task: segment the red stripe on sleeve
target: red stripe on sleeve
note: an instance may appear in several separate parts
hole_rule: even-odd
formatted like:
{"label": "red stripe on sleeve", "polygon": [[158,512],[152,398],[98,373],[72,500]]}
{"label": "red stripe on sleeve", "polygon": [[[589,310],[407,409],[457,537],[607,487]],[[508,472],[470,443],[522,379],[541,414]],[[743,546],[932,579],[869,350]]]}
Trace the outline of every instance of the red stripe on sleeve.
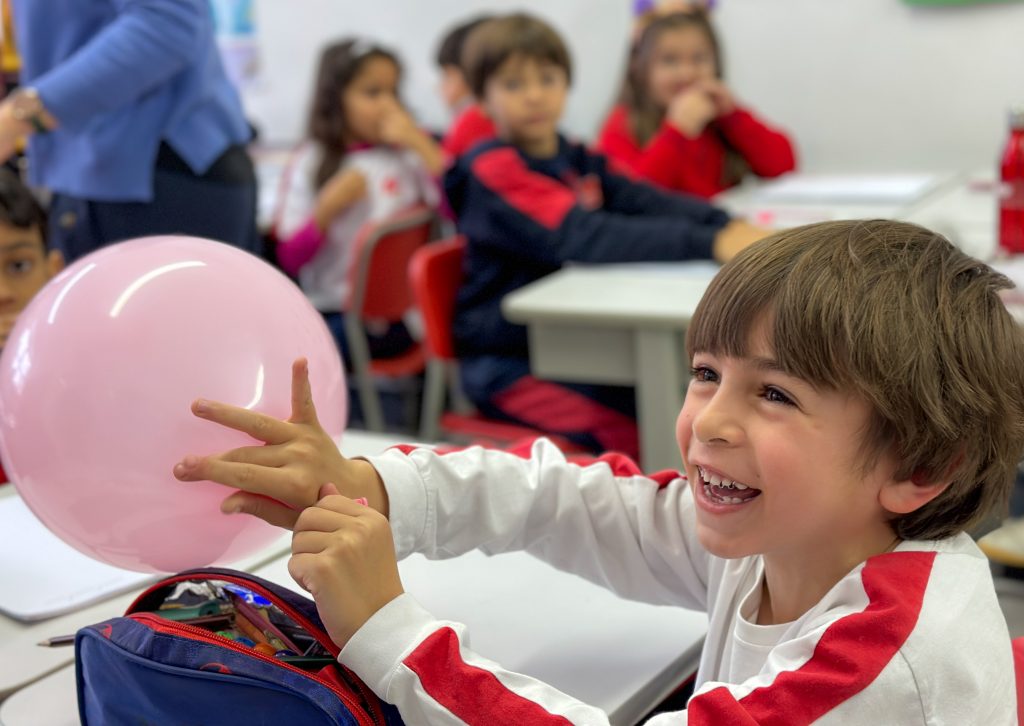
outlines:
{"label": "red stripe on sleeve", "polygon": [[481,154],[471,164],[472,172],[484,185],[495,193],[518,212],[536,221],[543,226],[551,230],[557,229],[577,201],[573,192],[558,181],[529,169],[514,148],[501,147]]}
{"label": "red stripe on sleeve", "polygon": [[798,726],[811,723],[869,686],[898,652],[916,625],[935,558],[935,552],[900,552],[873,557],[864,565],[861,578],[870,603],[863,611],[843,617],[831,625],[821,637],[810,659],[797,670],[780,673],[770,686],[756,689],[737,701],[727,688],[722,687],[691,698],[687,711],[689,726],[710,726],[714,724],[773,726]]}
{"label": "red stripe on sleeve", "polygon": [[529,726],[533,724],[554,724],[570,726],[571,722],[560,716],[553,715],[538,704],[515,693],[502,684],[492,672],[465,663],[461,656],[458,639],[452,628],[442,628],[431,635],[404,660],[404,664],[417,675],[427,694],[450,712],[471,726],[487,724],[516,724],[520,726]]}

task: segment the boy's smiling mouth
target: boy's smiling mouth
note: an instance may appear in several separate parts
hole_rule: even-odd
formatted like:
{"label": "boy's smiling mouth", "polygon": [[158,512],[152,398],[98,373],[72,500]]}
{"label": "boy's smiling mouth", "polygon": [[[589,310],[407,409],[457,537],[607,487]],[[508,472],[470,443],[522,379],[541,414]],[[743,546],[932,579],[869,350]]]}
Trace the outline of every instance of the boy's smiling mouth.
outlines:
{"label": "boy's smiling mouth", "polygon": [[697,469],[703,483],[703,494],[710,501],[716,504],[741,505],[747,503],[761,494],[760,490],[729,479],[707,470],[698,464]]}

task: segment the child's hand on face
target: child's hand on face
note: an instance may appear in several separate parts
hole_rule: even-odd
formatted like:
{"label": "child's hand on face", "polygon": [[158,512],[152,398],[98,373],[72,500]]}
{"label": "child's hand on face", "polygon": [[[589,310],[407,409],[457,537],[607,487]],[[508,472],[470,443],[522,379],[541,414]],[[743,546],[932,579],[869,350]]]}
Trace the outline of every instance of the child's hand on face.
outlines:
{"label": "child's hand on face", "polygon": [[717,107],[714,98],[700,85],[695,84],[678,94],[670,103],[666,113],[666,120],[685,136],[693,138],[699,135],[704,129],[717,115]]}
{"label": "child's hand on face", "polygon": [[388,504],[383,484],[372,465],[365,461],[347,459],[341,455],[335,443],[319,424],[313,402],[305,359],[298,359],[292,366],[292,416],[284,421],[240,407],[199,399],[191,406],[195,415],[221,425],[245,432],[265,445],[244,447],[205,457],[187,456],[173,468],[175,477],[182,481],[208,480],[241,490],[225,498],[220,507],[225,512],[241,512],[256,516],[274,525],[292,529],[301,511],[317,502],[321,486],[326,482],[336,482],[347,496],[367,498],[370,506],[386,517]]}
{"label": "child's hand on face", "polygon": [[731,113],[736,110],[736,101],[731,91],[724,83],[717,79],[708,79],[700,82],[700,85],[712,100],[716,108],[716,117],[720,117]]}
{"label": "child's hand on face", "polygon": [[332,484],[326,484],[320,491],[321,498],[314,506],[306,508],[299,516],[295,524],[288,570],[295,581],[313,596],[322,620],[333,641],[343,648],[353,634],[377,611],[404,592],[399,576],[391,531],[387,519],[375,510],[340,495]]}
{"label": "child's hand on face", "polygon": [[396,102],[383,117],[379,127],[379,136],[382,143],[394,146],[405,147],[411,147],[415,145],[422,134],[409,113]]}

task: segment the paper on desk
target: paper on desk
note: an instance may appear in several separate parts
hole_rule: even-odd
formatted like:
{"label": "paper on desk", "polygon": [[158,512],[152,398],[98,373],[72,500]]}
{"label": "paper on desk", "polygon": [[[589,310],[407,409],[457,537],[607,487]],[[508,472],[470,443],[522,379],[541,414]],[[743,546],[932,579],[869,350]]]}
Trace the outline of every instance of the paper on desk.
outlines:
{"label": "paper on desk", "polygon": [[941,180],[936,174],[816,174],[794,173],[773,181],[762,183],[752,195],[753,201],[761,203],[834,204],[868,204],[881,203],[906,204],[914,201],[922,196]]}
{"label": "paper on desk", "polygon": [[93,560],[66,544],[44,526],[17,495],[0,498],[0,611],[13,618],[25,621],[41,620],[68,612],[133,589],[156,579],[156,575],[124,570]]}

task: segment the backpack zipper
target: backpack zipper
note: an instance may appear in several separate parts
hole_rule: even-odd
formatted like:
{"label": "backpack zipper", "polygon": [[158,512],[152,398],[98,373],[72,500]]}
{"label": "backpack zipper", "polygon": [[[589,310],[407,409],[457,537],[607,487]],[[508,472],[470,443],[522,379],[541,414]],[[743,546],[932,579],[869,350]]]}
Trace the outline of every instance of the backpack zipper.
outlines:
{"label": "backpack zipper", "polygon": [[188,634],[193,639],[244,654],[299,674],[310,679],[327,688],[336,695],[360,723],[368,723],[374,726],[381,726],[374,714],[368,712],[349,694],[341,690],[337,686],[315,674],[292,665],[201,628],[187,624],[169,620],[151,612],[131,613],[128,617],[157,632],[177,635]]}

